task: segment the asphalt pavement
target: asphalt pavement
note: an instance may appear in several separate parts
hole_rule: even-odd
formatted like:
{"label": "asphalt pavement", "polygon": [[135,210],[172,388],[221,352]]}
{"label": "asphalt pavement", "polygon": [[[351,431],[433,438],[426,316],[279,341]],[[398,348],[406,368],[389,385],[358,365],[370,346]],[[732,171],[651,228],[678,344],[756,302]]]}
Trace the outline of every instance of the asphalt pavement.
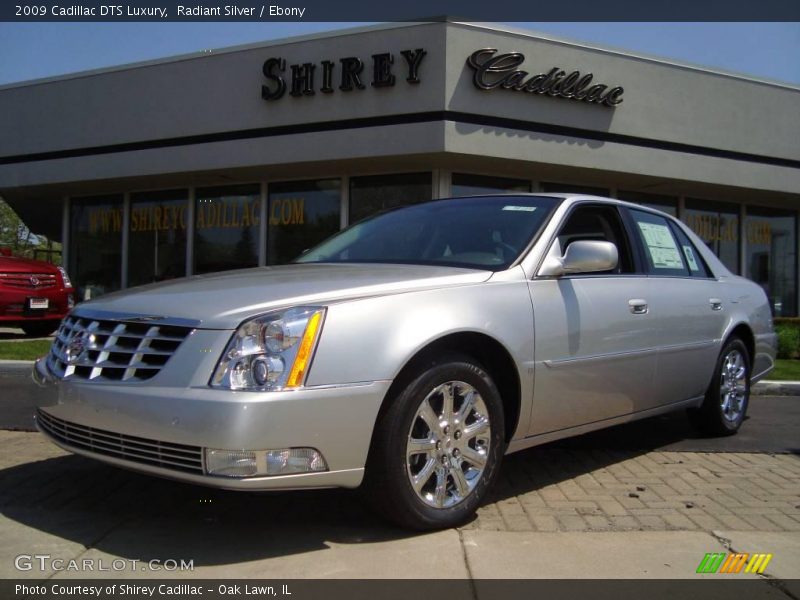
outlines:
{"label": "asphalt pavement", "polygon": [[800,396],[751,396],[746,420],[736,435],[725,437],[706,437],[691,425],[683,410],[598,431],[588,434],[555,442],[553,446],[578,449],[601,448],[615,450],[655,450],[677,452],[755,452],[800,454]]}
{"label": "asphalt pavement", "polygon": [[0,429],[31,431],[35,429],[33,418],[36,397],[39,391],[31,377],[32,363],[25,361],[3,361],[0,365]]}

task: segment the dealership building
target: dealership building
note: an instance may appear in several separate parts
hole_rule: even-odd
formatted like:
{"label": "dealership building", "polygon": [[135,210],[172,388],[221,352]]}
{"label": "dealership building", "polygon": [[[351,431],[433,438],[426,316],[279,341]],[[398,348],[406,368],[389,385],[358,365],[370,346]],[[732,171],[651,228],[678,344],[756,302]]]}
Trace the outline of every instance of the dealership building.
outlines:
{"label": "dealership building", "polygon": [[63,242],[63,258],[83,300],[119,289],[171,278],[235,268],[285,263],[341,228],[384,208],[443,197],[490,192],[580,192],[619,198],[659,208],[687,222],[731,270],[763,285],[776,315],[798,315],[798,216],[800,201],[800,87],[492,25],[438,22],[374,26],[224,49],[0,87],[0,194],[33,230]]}

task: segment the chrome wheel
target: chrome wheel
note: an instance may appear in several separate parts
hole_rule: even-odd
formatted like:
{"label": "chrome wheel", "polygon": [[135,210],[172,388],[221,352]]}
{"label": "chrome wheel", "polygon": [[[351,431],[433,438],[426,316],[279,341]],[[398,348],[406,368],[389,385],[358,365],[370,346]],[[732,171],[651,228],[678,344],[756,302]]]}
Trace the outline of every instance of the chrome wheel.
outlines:
{"label": "chrome wheel", "polygon": [[447,508],[460,503],[471,494],[480,480],[487,462],[491,439],[491,426],[488,412],[482,397],[474,387],[462,381],[449,381],[434,388],[419,405],[408,433],[406,456],[407,473],[412,487],[420,499],[428,505],[437,508]]}
{"label": "chrome wheel", "polygon": [[747,372],[746,361],[739,350],[734,349],[727,353],[723,359],[720,374],[720,406],[723,417],[730,422],[736,422],[741,418],[747,395]]}

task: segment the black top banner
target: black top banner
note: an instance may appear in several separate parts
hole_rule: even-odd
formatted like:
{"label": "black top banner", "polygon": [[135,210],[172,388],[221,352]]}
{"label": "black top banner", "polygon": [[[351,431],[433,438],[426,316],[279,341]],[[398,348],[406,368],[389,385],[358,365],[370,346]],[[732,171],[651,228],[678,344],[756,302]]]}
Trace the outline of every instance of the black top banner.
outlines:
{"label": "black top banner", "polygon": [[231,0],[216,2],[205,0],[150,0],[113,4],[113,0],[49,0],[41,1],[18,0],[0,3],[0,22],[74,22],[81,21],[116,22],[129,21],[152,22],[228,21],[233,22],[306,21],[310,22],[341,21],[369,22],[382,21],[434,21],[449,20],[506,22],[589,21],[641,22],[648,21],[688,22],[693,21],[800,21],[800,2],[796,0],[665,0],[652,1],[632,0],[562,0],[558,2],[539,0],[425,0],[401,0],[394,2],[365,2],[359,0]]}

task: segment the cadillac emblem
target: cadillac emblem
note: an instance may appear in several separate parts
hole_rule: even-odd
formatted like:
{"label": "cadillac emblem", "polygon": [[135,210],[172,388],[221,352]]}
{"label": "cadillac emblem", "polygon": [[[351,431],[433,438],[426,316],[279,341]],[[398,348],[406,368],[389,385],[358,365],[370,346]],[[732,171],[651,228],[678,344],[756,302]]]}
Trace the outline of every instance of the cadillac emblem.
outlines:
{"label": "cadillac emblem", "polygon": [[75,335],[68,344],[65,351],[67,364],[73,365],[77,363],[85,352],[87,346],[89,334],[85,330]]}

